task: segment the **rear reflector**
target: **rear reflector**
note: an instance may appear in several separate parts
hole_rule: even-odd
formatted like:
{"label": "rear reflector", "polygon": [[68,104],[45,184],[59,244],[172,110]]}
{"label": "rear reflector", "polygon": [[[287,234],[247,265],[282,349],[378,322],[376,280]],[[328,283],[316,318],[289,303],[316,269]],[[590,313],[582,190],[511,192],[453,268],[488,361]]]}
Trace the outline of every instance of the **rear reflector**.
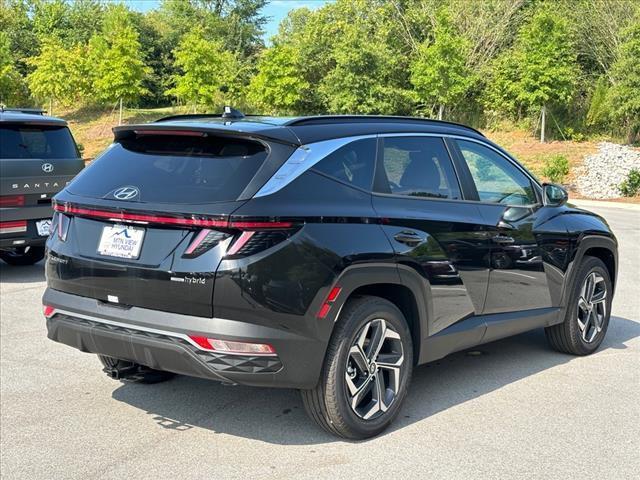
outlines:
{"label": "rear reflector", "polygon": [[43,312],[45,317],[47,318],[51,318],[55,313],[55,308],[49,305],[44,305],[43,308]]}
{"label": "rear reflector", "polygon": [[0,207],[13,207],[24,206],[25,202],[25,198],[24,195],[13,195],[9,196],[0,196]]}
{"label": "rear reflector", "polygon": [[217,351],[222,353],[256,355],[275,355],[275,351],[271,345],[267,344],[254,343],[233,341],[229,341],[199,336],[190,335],[189,338],[194,341],[197,345],[206,350]]}
{"label": "rear reflector", "polygon": [[5,234],[25,232],[27,229],[27,224],[26,220],[19,220],[21,221],[16,221],[0,222],[0,234]]}
{"label": "rear reflector", "polygon": [[341,291],[341,287],[337,286],[332,288],[332,289],[327,296],[325,301],[319,310],[317,314],[317,318],[322,319],[326,318],[333,304],[339,295]]}

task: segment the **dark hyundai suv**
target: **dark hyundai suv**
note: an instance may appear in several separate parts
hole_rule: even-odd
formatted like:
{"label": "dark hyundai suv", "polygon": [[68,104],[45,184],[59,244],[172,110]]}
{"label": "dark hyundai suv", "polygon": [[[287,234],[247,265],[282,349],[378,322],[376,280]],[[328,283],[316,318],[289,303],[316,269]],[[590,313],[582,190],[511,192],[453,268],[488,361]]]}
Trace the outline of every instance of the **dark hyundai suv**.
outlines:
{"label": "dark hyundai suv", "polygon": [[542,185],[509,155],[472,128],[439,121],[399,117],[327,116],[292,118],[244,117],[233,110],[221,117],[210,115],[170,117],[151,124],[116,127],[114,143],[55,198],[55,233],[48,239],[47,289],[43,300],[49,339],[98,355],[111,377],[158,381],[177,373],[237,384],[300,389],[308,414],[327,431],[347,438],[366,438],[380,433],[395,418],[407,393],[413,367],[460,350],[543,326],[552,348],[579,356],[594,352],[603,340],[609,321],[617,267],[617,241],[603,218],[566,204],[567,194],[558,186]]}
{"label": "dark hyundai suv", "polygon": [[29,265],[40,261],[44,256],[46,239],[49,234],[52,214],[51,199],[59,191],[83,168],[84,164],[66,122],[57,118],[45,116],[41,110],[27,109],[9,109],[0,107],[0,258],[12,265]]}

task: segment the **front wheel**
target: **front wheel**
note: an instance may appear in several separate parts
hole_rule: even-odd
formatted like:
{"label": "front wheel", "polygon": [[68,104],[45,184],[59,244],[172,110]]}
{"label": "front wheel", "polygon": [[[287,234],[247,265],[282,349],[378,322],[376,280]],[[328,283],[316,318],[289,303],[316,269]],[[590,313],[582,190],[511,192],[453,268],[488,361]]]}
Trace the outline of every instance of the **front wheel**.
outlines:
{"label": "front wheel", "polygon": [[377,435],[387,428],[395,418],[407,393],[413,366],[413,350],[411,334],[403,314],[395,305],[379,297],[366,296],[350,300],[344,307],[329,344],[324,365],[319,383],[314,389],[301,391],[304,405],[307,412],[323,429],[337,436],[353,439],[363,439]]}
{"label": "front wheel", "polygon": [[44,258],[45,252],[45,247],[35,247],[29,246],[27,247],[20,247],[9,250],[0,251],[0,258],[10,265],[17,266],[26,266],[35,264]]}
{"label": "front wheel", "polygon": [[564,322],[545,329],[546,336],[551,346],[560,352],[578,355],[586,355],[594,352],[600,345],[604,338],[608,327],[611,311],[612,295],[613,291],[609,273],[605,265],[600,259],[593,257],[585,257],[578,270],[569,301]]}

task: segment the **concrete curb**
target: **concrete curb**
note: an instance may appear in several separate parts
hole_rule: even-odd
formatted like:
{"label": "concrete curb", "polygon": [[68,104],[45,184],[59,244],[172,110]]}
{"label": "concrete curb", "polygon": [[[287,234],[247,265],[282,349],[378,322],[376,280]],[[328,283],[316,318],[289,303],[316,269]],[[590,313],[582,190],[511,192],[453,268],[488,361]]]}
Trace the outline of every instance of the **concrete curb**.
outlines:
{"label": "concrete curb", "polygon": [[587,208],[591,207],[598,208],[596,207],[615,208],[635,211],[640,213],[640,204],[630,203],[617,202],[605,201],[582,199],[569,199],[569,202],[578,206]]}

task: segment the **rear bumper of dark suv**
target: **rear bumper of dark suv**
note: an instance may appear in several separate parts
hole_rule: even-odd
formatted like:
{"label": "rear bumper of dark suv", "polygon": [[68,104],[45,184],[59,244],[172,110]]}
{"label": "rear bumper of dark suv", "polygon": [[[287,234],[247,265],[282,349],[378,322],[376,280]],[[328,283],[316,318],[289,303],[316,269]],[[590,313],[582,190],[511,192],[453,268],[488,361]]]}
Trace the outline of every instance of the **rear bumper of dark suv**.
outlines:
{"label": "rear bumper of dark suv", "polygon": [[[52,340],[74,347],[81,351],[109,356],[134,362],[154,369],[219,381],[246,385],[297,388],[311,388],[317,383],[322,363],[324,349],[318,349],[318,340],[306,338],[276,329],[233,320],[190,316],[135,307],[124,308],[103,303],[95,299],[69,294],[48,288],[43,298],[43,303],[56,309],[47,318],[48,337]],[[191,340],[190,335],[198,335],[229,340],[261,342],[268,343],[274,347],[275,354],[248,355],[204,350]]]}

